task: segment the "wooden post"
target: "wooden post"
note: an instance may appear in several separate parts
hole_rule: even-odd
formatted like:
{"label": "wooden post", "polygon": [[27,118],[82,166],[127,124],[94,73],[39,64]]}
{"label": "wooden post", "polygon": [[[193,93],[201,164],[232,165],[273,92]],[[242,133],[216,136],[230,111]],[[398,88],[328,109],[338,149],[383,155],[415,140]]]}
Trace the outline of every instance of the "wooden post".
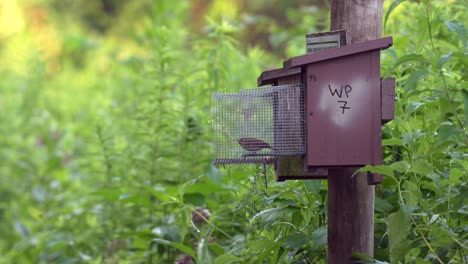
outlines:
{"label": "wooden post", "polygon": [[[351,252],[357,252],[373,256],[374,242],[373,238],[374,228],[374,205],[375,191],[374,186],[368,185],[367,174],[354,174],[358,168],[329,169],[328,186],[328,263],[337,264],[352,263]],[[349,44],[375,39],[381,37],[382,17],[382,0],[332,0],[331,11],[331,30],[346,30]]]}

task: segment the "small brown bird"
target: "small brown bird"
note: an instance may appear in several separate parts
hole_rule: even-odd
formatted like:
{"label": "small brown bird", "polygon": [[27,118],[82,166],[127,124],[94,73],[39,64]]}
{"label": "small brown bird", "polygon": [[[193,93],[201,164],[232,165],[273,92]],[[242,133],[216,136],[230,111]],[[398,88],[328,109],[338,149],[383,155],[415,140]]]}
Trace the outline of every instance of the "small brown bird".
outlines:
{"label": "small brown bird", "polygon": [[247,151],[255,152],[260,151],[260,150],[270,148],[268,149],[276,150],[272,147],[266,142],[262,140],[255,138],[241,138],[237,140],[237,141],[241,147]]}

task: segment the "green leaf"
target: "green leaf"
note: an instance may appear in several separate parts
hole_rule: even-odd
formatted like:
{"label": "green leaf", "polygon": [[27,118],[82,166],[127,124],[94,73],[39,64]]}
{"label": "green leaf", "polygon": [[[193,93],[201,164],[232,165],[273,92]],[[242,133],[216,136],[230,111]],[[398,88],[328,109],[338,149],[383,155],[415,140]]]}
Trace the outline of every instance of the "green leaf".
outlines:
{"label": "green leaf", "polygon": [[285,247],[288,248],[298,248],[305,245],[309,243],[309,237],[302,233],[297,232],[288,236],[284,242]]}
{"label": "green leaf", "polygon": [[407,239],[406,238],[409,232],[411,227],[409,215],[407,211],[400,208],[398,211],[389,215],[387,223],[387,230],[389,238],[390,262],[393,263],[397,263],[402,259],[404,248],[400,245],[407,244]]}
{"label": "green leaf", "polygon": [[361,172],[368,172],[386,175],[389,176],[394,177],[394,173],[392,168],[390,166],[384,165],[373,166],[371,165],[367,165],[358,170]]}
{"label": "green leaf", "polygon": [[264,259],[265,260],[267,260],[268,259],[272,261],[269,263],[278,263],[278,255],[281,248],[282,244],[278,242],[271,241],[271,245],[269,249],[264,251],[263,253],[259,255],[257,264],[258,263],[265,263]]}
{"label": "green leaf", "polygon": [[180,243],[176,243],[166,240],[158,238],[155,238],[151,240],[153,241],[151,242],[155,243],[170,246],[180,250],[185,253],[195,258],[196,257],[194,252],[193,249]]}
{"label": "green leaf", "polygon": [[209,195],[216,192],[220,192],[224,190],[221,186],[222,185],[212,182],[207,182],[203,183],[196,183],[189,186],[185,189],[185,193],[197,193],[205,195]]}
{"label": "green leaf", "polygon": [[465,125],[465,127],[468,127],[468,89],[463,89],[461,90],[463,99],[464,107],[464,115],[465,121],[464,119]]}
{"label": "green leaf", "polygon": [[448,53],[442,56],[441,57],[438,62],[438,64],[437,64],[440,69],[452,56],[452,52],[449,51]]}
{"label": "green leaf", "polygon": [[250,263],[263,263],[264,258],[265,259],[271,258],[279,251],[277,251],[282,245],[282,243],[278,241],[278,242],[268,239],[263,238],[259,238],[249,243],[249,249],[250,253],[256,253],[257,257],[256,261]]}
{"label": "green leaf", "polygon": [[197,246],[197,263],[204,263],[209,264],[213,263],[213,257],[210,253],[207,246],[205,239],[202,238],[199,242]]}
{"label": "green leaf", "polygon": [[251,242],[250,244],[250,248],[252,252],[259,253],[269,249],[273,247],[274,241],[272,241],[268,239],[262,238],[260,238],[256,240]]}
{"label": "green leaf", "polygon": [[429,64],[429,61],[423,56],[419,54],[412,53],[403,56],[399,58],[393,66],[393,70],[394,69],[403,64],[411,62],[416,64],[417,63]]}
{"label": "green leaf", "polygon": [[321,188],[321,181],[317,180],[305,180],[303,181],[302,181],[305,186],[309,192],[316,194],[318,194]]}
{"label": "green leaf", "polygon": [[94,195],[99,198],[103,200],[101,201],[115,201],[119,200],[122,193],[120,189],[101,189],[101,190],[90,193],[92,194],[90,195]]}
{"label": "green leaf", "polygon": [[459,185],[461,182],[462,177],[466,175],[465,173],[460,170],[456,168],[455,168],[451,170],[449,176],[449,183],[453,185]]}
{"label": "green leaf", "polygon": [[422,106],[424,105],[424,103],[412,101],[410,101],[407,108],[408,114],[409,115],[413,114],[414,112]]}
{"label": "green leaf", "polygon": [[390,212],[393,208],[392,204],[386,200],[382,199],[381,199],[378,197],[376,197],[375,200],[375,210],[379,212],[386,213],[386,212]]}
{"label": "green leaf", "polygon": [[384,139],[382,142],[382,145],[385,146],[404,146],[404,141],[399,138],[392,138],[388,139]]}
{"label": "green leaf", "polygon": [[292,213],[292,217],[290,218],[292,218],[291,223],[295,226],[297,227],[300,226],[304,219],[304,218],[300,210],[298,210]]}
{"label": "green leaf", "polygon": [[405,181],[403,184],[403,186],[406,191],[404,194],[407,205],[412,206],[417,206],[419,202],[422,198],[421,192],[418,185],[410,181]]}
{"label": "green leaf", "polygon": [[388,18],[390,15],[398,5],[404,2],[406,0],[395,0],[390,6],[388,10],[385,15],[384,20],[384,31],[385,31],[387,20],[388,22]]}
{"label": "green leaf", "polygon": [[40,185],[34,185],[32,189],[32,196],[37,202],[42,203],[46,201],[48,197],[48,194],[45,188],[44,188]]}
{"label": "green leaf", "polygon": [[431,231],[430,229],[431,236],[433,236],[438,243],[443,244],[448,244],[454,241],[453,239],[458,239],[457,234],[452,231],[441,226],[431,226]]}
{"label": "green leaf", "polygon": [[460,129],[451,123],[449,122],[446,122],[442,123],[438,131],[437,130],[438,140],[441,141],[446,141],[455,136],[461,132]]}
{"label": "green leaf", "polygon": [[327,241],[327,232],[328,234],[327,226],[322,226],[312,232],[312,240],[314,243],[314,247],[319,247],[325,245]]}
{"label": "green leaf", "polygon": [[408,252],[414,248],[413,243],[413,241],[409,240],[404,240],[402,242],[392,246],[390,250],[390,263],[403,263],[395,260],[404,260],[405,256]]}
{"label": "green leaf", "polygon": [[400,162],[395,162],[390,165],[391,168],[395,171],[396,171],[400,173],[404,173],[408,170],[409,166],[408,162],[404,161],[398,161]]}
{"label": "green leaf", "polygon": [[385,56],[387,54],[392,58],[392,62],[394,63],[398,60],[398,56],[394,48],[389,48],[385,50],[381,54]]}
{"label": "green leaf", "polygon": [[468,216],[468,205],[464,205],[460,207],[461,208],[457,210],[457,213],[463,214],[467,216]]}
{"label": "green leaf", "polygon": [[148,186],[145,186],[144,189],[143,194],[141,193],[139,195],[144,195],[146,191],[148,194],[153,195],[160,200],[164,202],[170,201],[174,200],[174,197],[170,195],[176,195],[177,193],[177,189],[173,187],[168,186],[164,187],[159,185],[152,188]]}
{"label": "green leaf", "polygon": [[416,159],[411,165],[410,171],[421,175],[425,176],[432,172],[431,168],[427,162],[423,159]]}
{"label": "green leaf", "polygon": [[208,169],[207,175],[209,179],[216,183],[221,184],[223,179],[223,174],[216,166],[212,165],[210,165]]}
{"label": "green leaf", "polygon": [[358,261],[352,263],[358,263],[375,264],[388,264],[390,263],[386,262],[379,261],[368,255],[363,253],[357,252],[353,252],[352,255],[352,257],[358,259]]}
{"label": "green leaf", "polygon": [[415,89],[417,87],[417,83],[423,79],[428,73],[428,71],[426,70],[417,70],[413,72],[412,72],[405,82],[404,87],[406,91],[410,91]]}
{"label": "green leaf", "polygon": [[208,248],[211,254],[215,256],[219,256],[224,255],[225,251],[225,249],[219,244],[213,241],[210,241],[208,244]]}
{"label": "green leaf", "polygon": [[168,239],[170,239],[170,242],[177,243],[181,242],[181,237],[179,231],[179,227],[176,225],[170,225],[166,224],[164,225],[158,226],[152,229],[151,232],[158,237],[162,237]]}
{"label": "green leaf", "polygon": [[197,193],[187,193],[183,195],[183,199],[184,203],[185,203],[197,206],[203,206],[205,203],[205,196],[201,194]]}
{"label": "green leaf", "polygon": [[467,33],[465,28],[463,24],[458,21],[454,20],[449,20],[451,21],[445,21],[445,24],[449,31],[457,33],[463,45],[464,49],[468,48],[467,47]]}
{"label": "green leaf", "polygon": [[274,208],[270,208],[262,211],[258,213],[251,218],[250,223],[253,223],[257,218],[261,218],[263,222],[268,222],[276,220],[277,218],[281,216],[281,212],[286,206],[281,206],[283,207]]}
{"label": "green leaf", "polygon": [[227,254],[219,256],[215,259],[214,264],[223,264],[238,263],[243,261],[239,258],[231,254]]}

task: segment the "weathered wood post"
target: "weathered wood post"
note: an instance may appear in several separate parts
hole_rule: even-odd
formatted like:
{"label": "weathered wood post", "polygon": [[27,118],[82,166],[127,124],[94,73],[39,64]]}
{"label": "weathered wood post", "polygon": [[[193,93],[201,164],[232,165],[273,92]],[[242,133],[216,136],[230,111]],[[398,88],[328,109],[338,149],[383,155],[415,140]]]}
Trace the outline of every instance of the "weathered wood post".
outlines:
{"label": "weathered wood post", "polygon": [[[353,174],[360,168],[338,168],[329,170],[328,185],[328,263],[335,264],[351,263],[352,252],[358,252],[373,256],[374,210],[375,187],[368,184],[366,174]],[[349,44],[380,38],[381,34],[382,20],[382,0],[332,0],[331,11],[331,30],[346,30]]]}

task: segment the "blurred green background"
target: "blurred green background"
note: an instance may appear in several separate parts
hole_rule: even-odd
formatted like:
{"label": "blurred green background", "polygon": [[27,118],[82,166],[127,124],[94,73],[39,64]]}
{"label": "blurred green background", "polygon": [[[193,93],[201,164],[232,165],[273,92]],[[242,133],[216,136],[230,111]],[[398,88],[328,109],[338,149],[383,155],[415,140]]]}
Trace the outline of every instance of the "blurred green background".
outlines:
{"label": "blurred green background", "polygon": [[[241,166],[218,168],[211,166],[211,95],[216,91],[229,92],[256,86],[256,79],[263,70],[279,67],[285,58],[305,54],[305,33],[329,30],[329,2],[314,0],[287,1],[207,0],[178,1],[158,0],[121,1],[117,0],[0,0],[0,263],[326,263],[327,181],[292,181],[275,184],[273,171],[268,170],[268,189],[259,166]],[[468,91],[467,0],[384,1],[384,35],[394,36],[394,47],[382,53],[382,76],[397,78],[398,99],[395,119],[383,128],[385,165],[365,168],[385,175],[384,183],[376,188],[375,258],[382,262],[361,256],[370,263],[466,263],[468,214],[467,199],[468,143],[467,128]]]}

